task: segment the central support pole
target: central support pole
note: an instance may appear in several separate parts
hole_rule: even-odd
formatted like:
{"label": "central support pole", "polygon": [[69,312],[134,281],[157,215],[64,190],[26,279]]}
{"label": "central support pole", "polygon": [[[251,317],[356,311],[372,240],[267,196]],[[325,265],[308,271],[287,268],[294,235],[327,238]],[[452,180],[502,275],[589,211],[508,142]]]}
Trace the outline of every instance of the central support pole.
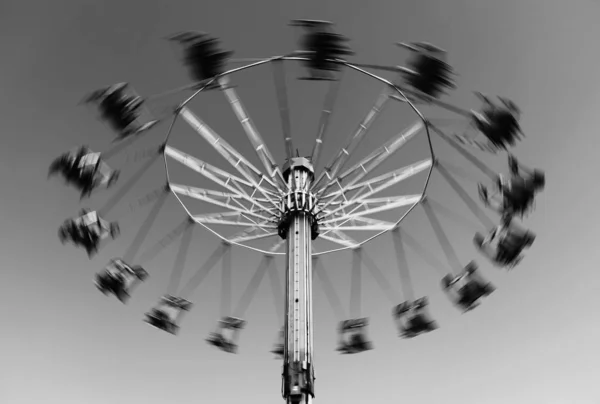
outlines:
{"label": "central support pole", "polygon": [[315,205],[315,196],[309,192],[314,176],[313,168],[308,159],[298,157],[290,160],[284,168],[284,177],[288,184],[290,191],[281,199],[283,213],[279,225],[279,235],[287,241],[286,309],[282,394],[287,404],[309,404],[314,397],[313,336],[312,305],[312,255],[311,242],[318,236],[318,226],[312,213]]}

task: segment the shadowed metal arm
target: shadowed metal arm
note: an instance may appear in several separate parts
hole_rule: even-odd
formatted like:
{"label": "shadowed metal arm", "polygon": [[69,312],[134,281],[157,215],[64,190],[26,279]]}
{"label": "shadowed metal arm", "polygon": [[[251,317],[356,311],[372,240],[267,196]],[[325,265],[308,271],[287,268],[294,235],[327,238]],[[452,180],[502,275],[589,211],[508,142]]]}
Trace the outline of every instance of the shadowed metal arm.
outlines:
{"label": "shadowed metal arm", "polygon": [[[192,216],[193,220],[197,222],[197,223],[227,225],[235,226],[258,227],[266,231],[266,229],[275,229],[278,227],[274,224],[259,224],[256,222],[249,219],[246,221],[241,221],[240,218],[245,218],[244,213],[235,211],[233,212],[224,212]],[[230,220],[230,218],[237,219],[235,220]]]}
{"label": "shadowed metal arm", "polygon": [[275,83],[282,129],[282,133],[284,142],[287,160],[293,157],[294,150],[293,141],[291,133],[290,117],[287,93],[287,88],[285,72],[283,60],[275,60],[273,63],[273,71],[275,78]]}
{"label": "shadowed metal arm", "polygon": [[338,79],[331,82],[323,107],[319,124],[318,132],[311,155],[311,162],[315,168],[319,161],[323,144],[330,119],[332,115],[335,102],[338,93],[341,80],[341,76]]}

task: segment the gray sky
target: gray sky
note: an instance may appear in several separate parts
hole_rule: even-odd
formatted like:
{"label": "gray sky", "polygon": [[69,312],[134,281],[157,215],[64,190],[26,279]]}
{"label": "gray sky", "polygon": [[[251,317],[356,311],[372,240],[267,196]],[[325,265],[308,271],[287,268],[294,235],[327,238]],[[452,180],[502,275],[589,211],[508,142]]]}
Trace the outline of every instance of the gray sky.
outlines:
{"label": "gray sky", "polygon": [[[111,257],[121,255],[145,217],[148,207],[127,216],[127,204],[161,185],[164,169],[157,163],[114,212],[121,222],[122,236],[90,263],[81,251],[59,245],[55,232],[63,220],[79,211],[77,194],[56,181],[46,181],[47,166],[54,157],[80,143],[104,151],[112,135],[87,109],[75,105],[89,90],[120,81],[130,81],[141,94],[153,94],[188,82],[174,50],[161,38],[179,30],[196,29],[213,33],[239,57],[269,56],[295,49],[297,32],[285,25],[292,18],[328,19],[336,22],[337,30],[351,38],[356,60],[385,64],[402,64],[405,56],[392,43],[401,40],[428,40],[447,50],[461,86],[448,100],[467,108],[478,106],[472,90],[511,97],[521,107],[526,138],[515,151],[525,164],[546,169],[548,185],[526,225],[539,235],[520,267],[508,274],[491,267],[471,247],[473,228],[440,216],[463,262],[476,256],[487,276],[499,289],[476,310],[463,316],[446,301],[439,287],[440,275],[409,250],[408,258],[418,294],[430,296],[431,310],[441,329],[410,341],[398,340],[390,318],[390,304],[365,270],[362,313],[371,317],[370,333],[377,349],[357,356],[341,356],[334,351],[337,321],[318,284],[315,288],[315,357],[317,402],[499,403],[582,404],[600,401],[597,359],[599,287],[595,264],[600,258],[595,242],[598,213],[594,198],[597,140],[595,136],[600,93],[597,82],[598,5],[590,1],[527,0],[385,1],[187,1],[31,1],[4,1],[0,13],[2,136],[0,182],[5,184],[1,197],[2,251],[5,269],[0,291],[8,311],[1,339],[4,348],[0,379],[0,400],[4,403],[161,403],[166,401],[228,403],[280,402],[280,364],[268,353],[279,326],[267,278],[245,316],[249,323],[240,340],[240,355],[234,356],[214,350],[203,341],[219,316],[220,275],[215,270],[193,296],[194,306],[177,338],[152,329],[141,322],[142,315],[165,290],[176,251],[172,247],[147,266],[151,276],[126,307],[99,294],[92,285],[92,277]],[[265,110],[275,97],[266,93],[267,71],[236,77],[240,94],[252,105],[250,111],[275,152],[282,158],[276,110]],[[368,109],[381,87],[367,80],[348,80],[326,160]],[[306,154],[316,129],[324,87],[293,82],[294,132]],[[198,113],[244,153],[251,149],[217,92],[198,104]],[[261,257],[254,253],[234,248],[234,307]],[[366,248],[395,287],[399,284],[390,237],[381,237]],[[342,253],[324,259],[344,303],[348,303],[350,253]],[[187,267],[186,280],[218,244],[217,239],[198,227]],[[442,260],[443,256],[420,209],[406,221],[406,229]],[[182,209],[169,199],[143,251],[183,219]],[[433,180],[431,196],[476,224],[461,202],[439,178]],[[390,114],[365,144],[364,154],[393,133],[399,125]],[[477,176],[471,165],[438,142],[441,157]],[[110,195],[102,192],[86,204],[99,208]],[[189,152],[207,160],[213,158],[205,149],[189,146]],[[162,125],[141,148],[161,138],[166,128]],[[493,156],[485,161],[501,170],[504,160]],[[193,142],[187,136],[182,128],[173,142]],[[474,190],[474,182],[460,180],[464,187]],[[123,168],[123,181],[135,168]]]}

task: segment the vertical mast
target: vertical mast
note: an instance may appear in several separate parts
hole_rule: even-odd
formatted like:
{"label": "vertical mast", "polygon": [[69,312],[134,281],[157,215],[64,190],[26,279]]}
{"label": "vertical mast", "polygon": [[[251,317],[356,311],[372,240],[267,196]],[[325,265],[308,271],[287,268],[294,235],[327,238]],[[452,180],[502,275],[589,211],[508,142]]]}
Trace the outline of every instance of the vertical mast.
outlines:
{"label": "vertical mast", "polygon": [[312,357],[313,342],[312,335],[312,255],[311,242],[319,234],[316,221],[312,213],[316,198],[309,191],[315,174],[309,159],[298,157],[290,159],[284,168],[284,177],[290,188],[289,193],[284,196],[282,202],[283,212],[279,225],[279,235],[287,241],[286,307],[283,376],[283,396],[288,404],[309,404],[314,396],[314,373]]}

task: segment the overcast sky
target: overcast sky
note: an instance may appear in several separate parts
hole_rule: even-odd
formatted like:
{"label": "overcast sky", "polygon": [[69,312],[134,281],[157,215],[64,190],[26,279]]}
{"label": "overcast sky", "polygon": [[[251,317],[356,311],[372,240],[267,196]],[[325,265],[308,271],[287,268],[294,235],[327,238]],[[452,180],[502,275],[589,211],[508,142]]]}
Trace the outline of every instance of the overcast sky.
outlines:
{"label": "overcast sky", "polygon": [[[164,184],[164,166],[156,163],[108,219],[121,221],[122,236],[90,262],[82,251],[59,243],[55,232],[64,219],[76,215],[81,207],[75,191],[45,177],[52,158],[77,145],[87,144],[99,151],[108,149],[112,133],[88,109],[76,105],[88,91],[123,80],[132,83],[140,94],[155,94],[189,82],[175,50],[162,38],[181,29],[211,32],[239,57],[269,56],[296,49],[298,31],[286,26],[292,17],[334,20],[337,31],[349,37],[358,62],[402,65],[407,55],[393,45],[395,41],[427,40],[447,50],[460,87],[447,100],[468,109],[478,107],[473,90],[512,98],[523,111],[522,125],[527,137],[514,151],[523,163],[546,170],[547,187],[525,225],[539,236],[517,269],[509,273],[494,268],[475,252],[471,240],[478,222],[439,177],[433,178],[430,196],[466,220],[439,216],[462,262],[476,257],[485,276],[499,289],[475,311],[462,315],[446,300],[438,285],[442,275],[407,248],[416,294],[430,296],[432,314],[441,329],[407,342],[398,338],[390,317],[391,304],[365,270],[361,314],[370,317],[375,351],[344,357],[335,352],[337,318],[315,280],[315,338],[316,402],[516,404],[600,403],[598,356],[600,294],[597,239],[597,115],[600,108],[598,3],[587,0],[528,0],[314,1],[195,1],[5,0],[0,7],[1,86],[0,163],[3,275],[0,290],[5,309],[0,372],[0,402],[9,404],[142,403],[279,403],[281,363],[268,353],[281,323],[282,305],[274,306],[267,277],[245,315],[248,325],[241,335],[239,356],[222,353],[203,342],[220,315],[221,289],[220,263],[193,295],[194,309],[183,321],[180,335],[175,337],[144,325],[141,317],[166,290],[176,249],[172,247],[146,266],[151,275],[126,307],[98,293],[91,280],[110,258],[124,253],[150,208],[145,207],[128,214],[128,204]],[[268,71],[240,74],[234,80],[279,161],[283,160],[277,111],[266,107],[275,104]],[[368,110],[382,86],[354,75],[343,82],[337,121],[340,129],[331,132],[326,161]],[[309,153],[326,87],[321,83],[299,83],[289,76],[294,134],[303,155]],[[197,112],[243,153],[251,154],[251,148],[219,92],[199,102]],[[234,308],[260,260],[260,254],[235,248],[232,255]],[[397,291],[399,282],[391,236],[383,236],[365,247]],[[324,263],[348,312],[351,254],[344,252],[327,257]],[[402,227],[442,262],[444,256],[421,209],[417,209]],[[217,238],[196,227],[184,280],[218,247]],[[182,207],[169,198],[142,250],[150,247],[184,218]],[[411,122],[390,113],[363,146],[365,154]],[[475,180],[482,177],[469,163],[438,141],[440,157],[468,174],[459,182],[475,196]],[[179,148],[211,162],[217,158],[181,126],[172,138]],[[131,152],[159,142],[167,127],[163,123]],[[496,170],[506,170],[504,158],[477,154]],[[101,207],[111,192],[101,192],[81,206]],[[123,168],[121,184],[136,170],[135,164]],[[277,260],[279,279],[284,280],[283,260]],[[111,163],[118,168],[125,162],[124,154]],[[397,167],[414,162],[397,158]]]}

